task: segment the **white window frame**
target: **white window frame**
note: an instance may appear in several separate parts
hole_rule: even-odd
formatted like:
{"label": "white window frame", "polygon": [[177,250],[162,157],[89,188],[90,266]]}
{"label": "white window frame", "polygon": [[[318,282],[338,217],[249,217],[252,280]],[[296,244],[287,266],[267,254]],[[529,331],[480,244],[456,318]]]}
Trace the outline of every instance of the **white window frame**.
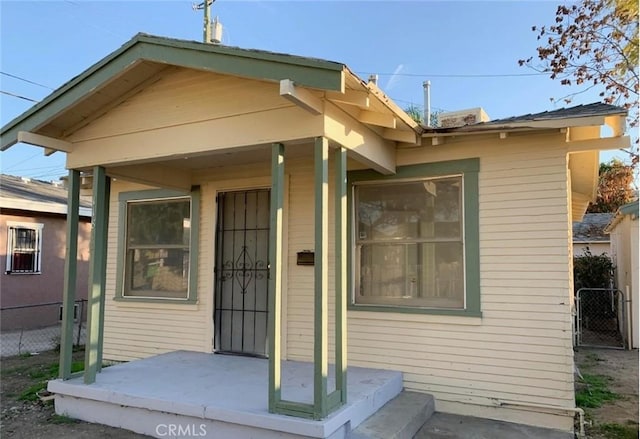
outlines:
{"label": "white window frame", "polygon": [[[7,245],[5,271],[6,274],[17,275],[25,275],[42,274],[42,241],[44,224],[40,223],[32,223],[7,221]],[[15,236],[14,229],[26,229],[35,231],[35,258],[33,271],[23,271],[17,272],[13,270],[13,255],[16,250],[14,240]]]}

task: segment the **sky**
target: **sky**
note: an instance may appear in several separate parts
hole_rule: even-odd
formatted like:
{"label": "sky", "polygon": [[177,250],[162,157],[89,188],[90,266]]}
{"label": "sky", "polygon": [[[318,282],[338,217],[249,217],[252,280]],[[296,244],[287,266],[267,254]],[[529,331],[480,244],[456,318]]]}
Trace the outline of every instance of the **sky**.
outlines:
{"label": "sky", "polygon": [[[535,56],[538,42],[531,26],[552,24],[558,1],[325,1],[321,0],[265,1],[215,0],[211,14],[218,17],[224,28],[222,44],[320,58],[344,63],[363,79],[378,73],[378,86],[404,109],[411,105],[423,108],[423,81],[431,80],[431,105],[433,111],[451,111],[481,107],[494,119],[561,108],[568,104],[551,101],[576,91],[518,64],[519,59]],[[121,46],[139,32],[182,39],[202,41],[203,13],[189,1],[108,1],[60,0],[36,2],[27,0],[0,1],[0,124],[5,125],[57,88]],[[52,181],[66,174],[64,153],[58,152],[46,158],[41,148],[19,144],[0,154],[0,173]],[[574,96],[570,106],[600,101],[596,89]],[[618,151],[601,153],[601,162],[614,157],[627,161],[626,155]]]}

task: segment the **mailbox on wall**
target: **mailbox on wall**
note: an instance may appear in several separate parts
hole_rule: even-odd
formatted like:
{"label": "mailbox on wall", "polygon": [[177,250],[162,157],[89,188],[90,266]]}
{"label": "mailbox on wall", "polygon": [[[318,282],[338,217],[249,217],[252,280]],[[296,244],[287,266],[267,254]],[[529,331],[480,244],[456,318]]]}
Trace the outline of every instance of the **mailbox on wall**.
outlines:
{"label": "mailbox on wall", "polygon": [[313,251],[305,250],[304,251],[298,252],[297,255],[297,265],[309,266],[313,266],[314,264],[314,260],[315,256]]}

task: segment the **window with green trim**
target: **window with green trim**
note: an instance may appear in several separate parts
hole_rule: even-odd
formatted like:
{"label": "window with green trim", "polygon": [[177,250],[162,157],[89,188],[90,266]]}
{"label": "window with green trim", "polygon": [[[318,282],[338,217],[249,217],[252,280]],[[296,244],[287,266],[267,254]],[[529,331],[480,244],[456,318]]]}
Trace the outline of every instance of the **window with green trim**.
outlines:
{"label": "window with green trim", "polygon": [[395,176],[380,176],[368,171],[354,171],[349,178],[353,186],[352,203],[355,219],[352,232],[354,273],[353,282],[353,302],[356,308],[390,310],[394,309],[443,311],[455,314],[479,314],[478,210],[477,205],[477,159],[399,167]]}
{"label": "window with green trim", "polygon": [[141,191],[120,194],[120,231],[121,259],[118,267],[120,283],[116,297],[127,299],[154,299],[188,301],[195,300],[195,275],[197,252],[197,219],[197,197],[185,195],[175,196],[170,191]]}

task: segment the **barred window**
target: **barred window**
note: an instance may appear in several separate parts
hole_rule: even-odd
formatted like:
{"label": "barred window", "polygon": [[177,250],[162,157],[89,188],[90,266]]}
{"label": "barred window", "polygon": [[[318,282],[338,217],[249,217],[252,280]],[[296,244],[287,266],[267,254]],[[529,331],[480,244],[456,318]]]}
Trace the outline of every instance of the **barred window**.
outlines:
{"label": "barred window", "polygon": [[43,231],[43,224],[16,223],[8,222],[7,252],[6,269],[6,274],[41,274],[42,229]]}

